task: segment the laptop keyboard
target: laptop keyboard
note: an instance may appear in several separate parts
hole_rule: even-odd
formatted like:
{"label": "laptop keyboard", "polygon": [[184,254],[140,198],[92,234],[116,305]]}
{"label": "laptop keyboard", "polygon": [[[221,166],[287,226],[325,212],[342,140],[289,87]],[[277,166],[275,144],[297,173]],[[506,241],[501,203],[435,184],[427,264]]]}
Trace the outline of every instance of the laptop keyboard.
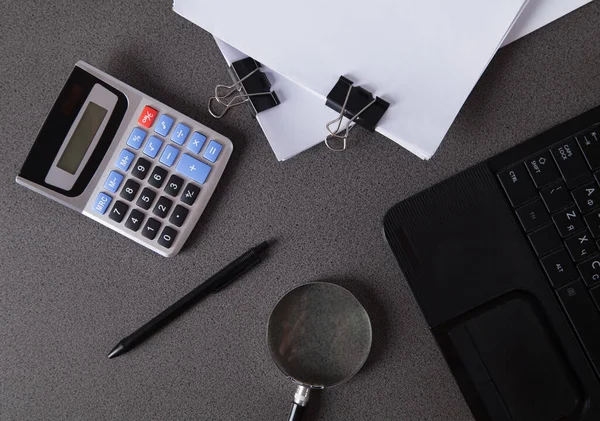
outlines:
{"label": "laptop keyboard", "polygon": [[596,371],[600,376],[600,336],[597,331],[600,321],[600,123],[569,138],[563,140],[501,171],[497,175],[511,205],[548,279],[572,324]]}

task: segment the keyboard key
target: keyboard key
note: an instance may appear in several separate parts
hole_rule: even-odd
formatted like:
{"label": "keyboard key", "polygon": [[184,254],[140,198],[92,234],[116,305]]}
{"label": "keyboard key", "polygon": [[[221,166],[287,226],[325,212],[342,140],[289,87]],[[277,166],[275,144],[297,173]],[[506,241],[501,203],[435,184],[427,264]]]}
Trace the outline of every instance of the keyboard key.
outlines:
{"label": "keyboard key", "polygon": [[557,288],[573,280],[577,277],[577,272],[573,263],[566,250],[562,249],[549,255],[540,260],[543,267],[553,287]]}
{"label": "keyboard key", "polygon": [[124,177],[119,173],[115,171],[111,171],[104,184],[104,188],[109,191],[113,193],[116,193]]}
{"label": "keyboard key", "polygon": [[189,210],[181,205],[177,205],[174,209],[174,210],[169,220],[169,222],[178,227],[182,226],[189,212]]}
{"label": "keyboard key", "polygon": [[200,187],[197,186],[191,183],[189,183],[183,191],[181,196],[181,200],[182,202],[191,206],[195,201],[200,191]]}
{"label": "keyboard key", "polygon": [[158,138],[154,136],[150,136],[150,137],[143,150],[143,153],[151,158],[155,158],[157,155],[161,147],[163,142]]}
{"label": "keyboard key", "polygon": [[575,262],[579,262],[596,253],[598,250],[591,235],[588,231],[585,231],[566,240],[565,239],[565,244],[572,258]]}
{"label": "keyboard key", "polygon": [[112,197],[106,194],[101,192],[102,193],[99,193],[93,206],[93,209],[97,212],[101,214],[105,213],[112,200]]}
{"label": "keyboard key", "polygon": [[525,166],[523,164],[519,164],[498,174],[499,179],[513,207],[517,207],[529,200],[537,196],[537,192]]}
{"label": "keyboard key", "polygon": [[151,162],[143,158],[139,158],[136,163],[133,170],[132,171],[132,175],[138,178],[143,180],[146,176],[151,166]]}
{"label": "keyboard key", "polygon": [[153,218],[149,218],[144,227],[142,231],[142,235],[146,238],[153,240],[156,236],[161,226],[160,222]]}
{"label": "keyboard key", "polygon": [[562,287],[556,291],[559,299],[590,361],[595,369],[596,374],[600,374],[600,337],[599,333],[600,319],[600,313],[594,304],[586,287],[580,280]]}
{"label": "keyboard key", "polygon": [[171,140],[179,145],[183,145],[190,131],[189,127],[181,123],[178,123],[174,131],[171,136]]}
{"label": "keyboard key", "polygon": [[167,226],[163,230],[158,240],[158,243],[162,246],[166,248],[170,248],[175,239],[177,235],[177,231],[176,230],[172,228]]}
{"label": "keyboard key", "polygon": [[540,194],[549,212],[553,213],[568,206],[572,204],[572,198],[567,189],[564,183],[559,183],[559,184],[551,186],[541,190]]}
{"label": "keyboard key", "polygon": [[126,221],[125,226],[133,231],[138,231],[145,217],[145,215],[141,212],[136,209],[133,209],[130,214]]}
{"label": "keyboard key", "polygon": [[200,184],[204,184],[211,170],[210,166],[198,160],[187,154],[183,154],[176,168],[176,171],[192,179]]}
{"label": "keyboard key", "polygon": [[118,223],[120,223],[129,209],[128,205],[121,201],[116,201],[109,215],[109,218],[114,221]]}
{"label": "keyboard key", "polygon": [[596,256],[577,265],[579,271],[582,278],[588,287],[600,280],[600,257]]}
{"label": "keyboard key", "polygon": [[540,188],[560,179],[560,175],[556,166],[549,152],[550,151],[545,151],[526,161],[526,165],[533,180],[536,186]]}
{"label": "keyboard key", "polygon": [[591,232],[593,237],[596,238],[600,237],[600,212],[596,211],[598,212],[591,213],[584,216],[584,221],[585,219],[586,224]]}
{"label": "keyboard key", "polygon": [[583,152],[583,154],[590,168],[593,170],[600,168],[600,134],[596,127],[596,129],[584,134],[576,136],[575,137]]}
{"label": "keyboard key", "polygon": [[589,212],[600,204],[600,192],[597,185],[594,183],[590,183],[576,189],[572,191],[572,195],[578,207],[582,213]]}
{"label": "keyboard key", "polygon": [[206,136],[198,132],[194,132],[187,146],[187,149],[196,154],[198,154],[202,148],[206,140]]}
{"label": "keyboard key", "polygon": [[164,137],[166,137],[171,128],[174,121],[174,119],[164,114],[162,114],[159,118],[156,125],[154,129],[154,131]]}
{"label": "keyboard key", "polygon": [[591,175],[581,152],[574,138],[571,138],[551,148],[551,152],[558,166],[564,180],[569,187],[574,187],[591,178]]}
{"label": "keyboard key", "polygon": [[184,181],[182,178],[175,175],[172,175],[169,180],[165,188],[165,192],[171,195],[172,196],[177,196],[182,187],[183,187]]}
{"label": "keyboard key", "polygon": [[147,128],[151,127],[155,118],[157,114],[157,110],[154,109],[148,106],[145,106],[143,110],[138,119],[138,123],[143,126]]}
{"label": "keyboard key", "polygon": [[137,206],[145,210],[148,210],[151,206],[156,196],[156,192],[148,188],[144,188],[141,193],[136,203]]}
{"label": "keyboard key", "polygon": [[538,257],[540,257],[548,253],[561,247],[562,246],[562,242],[553,224],[549,224],[529,234],[528,237]]}
{"label": "keyboard key", "polygon": [[550,222],[550,217],[541,200],[535,200],[535,201],[517,209],[516,213],[525,231],[528,232],[540,226]]}
{"label": "keyboard key", "polygon": [[168,172],[163,168],[158,166],[156,167],[155,167],[150,176],[148,183],[152,186],[157,188],[161,188],[165,178],[167,176]]}
{"label": "keyboard key", "polygon": [[222,149],[222,145],[217,142],[213,140],[211,140],[208,145],[202,157],[212,163],[215,163]]}
{"label": "keyboard key", "polygon": [[161,218],[165,218],[168,213],[173,203],[171,200],[163,196],[161,196],[153,210],[153,213]]}
{"label": "keyboard key", "polygon": [[116,162],[115,161],[115,166],[125,172],[128,171],[129,168],[134,157],[135,157],[134,153],[131,152],[125,149],[123,149],[120,154]]}
{"label": "keyboard key", "polygon": [[129,179],[125,184],[120,194],[120,196],[124,199],[128,201],[132,201],[135,197],[136,194],[140,187],[140,184],[135,181],[131,179]]}
{"label": "keyboard key", "polygon": [[600,287],[595,287],[590,290],[590,293],[595,303],[597,308],[600,310]]}
{"label": "keyboard key", "polygon": [[131,133],[127,141],[127,145],[137,150],[140,148],[146,136],[146,132],[143,130],[139,128],[134,128]]}
{"label": "keyboard key", "polygon": [[563,238],[573,234],[585,228],[585,225],[582,220],[577,209],[573,206],[572,206],[552,216],[552,218],[559,232]]}
{"label": "keyboard key", "polygon": [[171,167],[173,164],[178,155],[179,151],[177,148],[171,145],[167,145],[162,154],[160,160],[160,162],[169,167]]}

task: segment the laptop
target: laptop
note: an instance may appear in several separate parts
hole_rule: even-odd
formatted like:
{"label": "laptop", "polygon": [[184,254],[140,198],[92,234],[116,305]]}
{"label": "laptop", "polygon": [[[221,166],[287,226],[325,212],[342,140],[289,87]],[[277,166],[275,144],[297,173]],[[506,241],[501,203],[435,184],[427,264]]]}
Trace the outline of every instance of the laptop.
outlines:
{"label": "laptop", "polygon": [[539,421],[600,420],[600,111],[598,107],[454,176],[393,206],[384,217],[385,237],[405,276],[428,324],[475,418],[479,421]]}

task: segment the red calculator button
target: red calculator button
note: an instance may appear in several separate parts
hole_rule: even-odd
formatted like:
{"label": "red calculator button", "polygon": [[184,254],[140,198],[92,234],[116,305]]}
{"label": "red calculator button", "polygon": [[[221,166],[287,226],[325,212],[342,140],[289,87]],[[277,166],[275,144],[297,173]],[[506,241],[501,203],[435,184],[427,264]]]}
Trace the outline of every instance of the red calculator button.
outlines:
{"label": "red calculator button", "polygon": [[154,120],[157,115],[157,110],[154,109],[148,106],[145,106],[138,120],[138,123],[147,128],[150,128],[152,125]]}

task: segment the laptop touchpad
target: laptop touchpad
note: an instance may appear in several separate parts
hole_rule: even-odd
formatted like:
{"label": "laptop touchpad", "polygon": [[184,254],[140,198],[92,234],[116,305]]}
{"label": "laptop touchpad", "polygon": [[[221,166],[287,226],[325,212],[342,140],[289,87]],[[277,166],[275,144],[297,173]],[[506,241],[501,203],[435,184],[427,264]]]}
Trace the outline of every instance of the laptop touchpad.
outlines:
{"label": "laptop touchpad", "polygon": [[[515,421],[555,421],[580,410],[581,397],[569,368],[543,322],[527,299],[523,297],[505,301],[459,325],[450,331],[450,336],[462,361],[468,371],[474,368],[478,371],[479,383],[476,387],[481,391],[495,389],[496,401],[492,404],[482,395],[493,419],[511,419]],[[510,414],[510,418],[505,416],[497,417],[491,413]]]}

